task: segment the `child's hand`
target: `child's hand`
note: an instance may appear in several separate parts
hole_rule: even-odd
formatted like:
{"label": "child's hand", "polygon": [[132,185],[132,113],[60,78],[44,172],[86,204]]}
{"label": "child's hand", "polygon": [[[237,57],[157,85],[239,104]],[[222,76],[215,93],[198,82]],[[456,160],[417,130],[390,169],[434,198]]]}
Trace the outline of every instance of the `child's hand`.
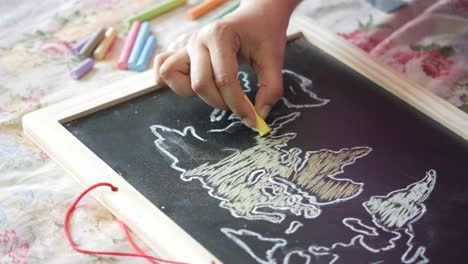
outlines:
{"label": "child's hand", "polygon": [[167,85],[173,90],[180,95],[189,97],[198,95],[208,104],[218,109],[230,109],[249,127],[255,126],[255,115],[251,107],[244,98],[244,94],[237,78],[238,68],[237,54],[241,56],[254,68],[258,75],[260,87],[255,99],[255,108],[260,115],[265,118],[273,106],[281,97],[283,92],[281,71],[283,63],[284,50],[286,43],[286,33],[289,17],[298,0],[284,0],[278,1],[262,0],[242,1],[241,6],[237,10],[218,21],[206,26],[192,35],[186,47],[177,51],[169,52],[158,55],[155,59],[156,85]]}

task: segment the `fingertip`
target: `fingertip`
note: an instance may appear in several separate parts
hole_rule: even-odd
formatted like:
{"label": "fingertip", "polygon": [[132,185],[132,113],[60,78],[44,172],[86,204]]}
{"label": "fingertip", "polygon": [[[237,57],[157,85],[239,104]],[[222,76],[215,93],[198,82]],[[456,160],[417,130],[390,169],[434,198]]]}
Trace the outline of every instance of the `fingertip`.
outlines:
{"label": "fingertip", "polygon": [[159,69],[155,70],[154,78],[155,82],[155,85],[158,86],[165,86],[166,84],[162,78],[159,73]]}
{"label": "fingertip", "polygon": [[159,86],[161,85],[161,79],[159,75],[159,59],[157,54],[154,58],[153,65],[154,80],[156,85]]}
{"label": "fingertip", "polygon": [[272,106],[270,105],[266,105],[262,106],[258,112],[259,115],[264,119],[266,119],[268,116],[272,108]]}
{"label": "fingertip", "polygon": [[256,127],[255,126],[256,121],[252,120],[252,118],[247,117],[242,119],[241,118],[242,123],[244,123],[247,127],[252,128]]}
{"label": "fingertip", "polygon": [[281,98],[283,94],[282,86],[277,88],[269,89],[267,89],[272,87],[264,87],[260,89],[257,93],[256,100],[256,106],[255,108],[258,114],[264,119],[266,119],[271,111],[273,107]]}
{"label": "fingertip", "polygon": [[266,118],[270,112],[273,106],[280,100],[283,95],[283,87],[282,64],[282,60],[277,58],[265,57],[261,57],[264,59],[254,68],[257,70],[260,88],[259,89],[256,96],[256,109],[259,114],[262,118]]}
{"label": "fingertip", "polygon": [[167,52],[158,54],[154,57],[153,64],[154,78],[156,86],[162,86],[166,85],[166,84],[160,73],[160,69],[162,65],[174,52]]}

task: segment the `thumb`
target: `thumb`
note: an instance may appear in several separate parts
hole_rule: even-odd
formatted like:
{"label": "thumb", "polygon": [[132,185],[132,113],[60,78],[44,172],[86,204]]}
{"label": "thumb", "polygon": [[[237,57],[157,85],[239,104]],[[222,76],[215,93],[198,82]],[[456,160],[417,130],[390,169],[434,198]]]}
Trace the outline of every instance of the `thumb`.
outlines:
{"label": "thumb", "polygon": [[255,68],[258,76],[260,86],[256,96],[255,105],[256,111],[262,118],[266,118],[270,112],[273,106],[279,101],[283,94],[283,84],[282,71],[281,73],[283,63],[282,56],[263,56],[266,57],[259,62]]}

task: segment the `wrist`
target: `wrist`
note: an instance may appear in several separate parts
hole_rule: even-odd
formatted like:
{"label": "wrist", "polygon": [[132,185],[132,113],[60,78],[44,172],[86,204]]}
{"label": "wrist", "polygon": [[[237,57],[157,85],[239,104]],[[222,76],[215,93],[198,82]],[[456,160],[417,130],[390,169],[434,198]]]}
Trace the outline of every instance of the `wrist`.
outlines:
{"label": "wrist", "polygon": [[238,13],[249,14],[257,16],[262,19],[266,19],[270,23],[276,24],[286,30],[289,22],[290,17],[292,13],[296,7],[300,2],[300,0],[242,0],[240,6],[237,11]]}
{"label": "wrist", "polygon": [[281,10],[287,13],[291,14],[294,10],[296,6],[300,3],[300,0],[242,0],[240,6],[242,7],[247,6],[251,8],[260,8],[265,9],[263,8],[270,9],[274,9]]}

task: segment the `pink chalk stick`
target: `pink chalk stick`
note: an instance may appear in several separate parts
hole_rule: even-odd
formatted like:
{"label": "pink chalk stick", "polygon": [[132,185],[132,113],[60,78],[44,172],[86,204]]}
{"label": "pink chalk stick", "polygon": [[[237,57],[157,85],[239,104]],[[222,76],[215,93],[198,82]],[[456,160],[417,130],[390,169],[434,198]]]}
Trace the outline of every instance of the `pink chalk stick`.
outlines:
{"label": "pink chalk stick", "polygon": [[123,70],[127,69],[128,64],[128,60],[135,42],[137,36],[141,25],[141,21],[134,21],[132,25],[129,32],[124,45],[121,52],[118,62],[118,68]]}

